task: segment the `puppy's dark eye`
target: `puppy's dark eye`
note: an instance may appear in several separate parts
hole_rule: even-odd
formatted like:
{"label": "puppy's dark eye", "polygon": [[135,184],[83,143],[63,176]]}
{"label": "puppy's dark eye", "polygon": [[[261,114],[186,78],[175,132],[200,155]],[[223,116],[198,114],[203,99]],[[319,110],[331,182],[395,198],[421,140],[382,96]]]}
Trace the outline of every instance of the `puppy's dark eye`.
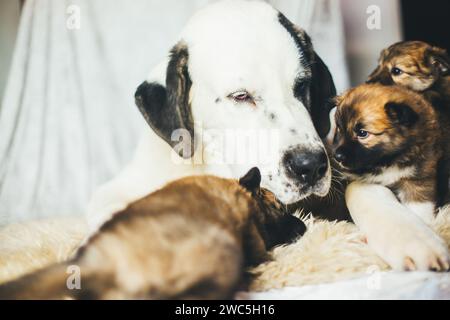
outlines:
{"label": "puppy's dark eye", "polygon": [[365,139],[369,136],[369,132],[365,130],[360,129],[356,131],[356,136],[357,134],[358,139]]}
{"label": "puppy's dark eye", "polygon": [[403,72],[402,70],[396,67],[395,67],[391,69],[391,74],[395,76],[401,75]]}
{"label": "puppy's dark eye", "polygon": [[228,97],[238,103],[242,103],[245,102],[254,104],[254,98],[246,91],[239,91],[237,92],[231,93]]}

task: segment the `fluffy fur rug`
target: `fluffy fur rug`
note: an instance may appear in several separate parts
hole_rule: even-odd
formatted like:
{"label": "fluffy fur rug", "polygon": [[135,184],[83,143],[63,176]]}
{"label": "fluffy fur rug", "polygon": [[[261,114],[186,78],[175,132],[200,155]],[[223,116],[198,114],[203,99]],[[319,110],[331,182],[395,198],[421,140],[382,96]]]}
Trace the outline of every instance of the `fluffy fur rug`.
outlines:
{"label": "fluffy fur rug", "polygon": [[[271,253],[273,259],[250,270],[255,277],[251,285],[251,291],[261,291],[288,286],[298,286],[330,282],[347,279],[379,270],[388,270],[389,268],[367,245],[364,237],[353,224],[344,222],[332,222],[316,220],[311,217],[304,217],[308,230],[302,238],[292,244],[275,248]],[[85,222],[78,218],[61,218],[10,225],[0,230],[0,283],[17,277],[69,257],[86,235],[87,228]],[[435,231],[443,237],[450,247],[450,207],[439,213],[432,225]]]}
{"label": "fluffy fur rug", "polygon": [[82,218],[54,218],[52,219],[12,224],[0,229],[0,283],[16,278],[22,275],[57,262],[65,260],[72,255],[74,251],[83,240],[87,232],[87,225]]}

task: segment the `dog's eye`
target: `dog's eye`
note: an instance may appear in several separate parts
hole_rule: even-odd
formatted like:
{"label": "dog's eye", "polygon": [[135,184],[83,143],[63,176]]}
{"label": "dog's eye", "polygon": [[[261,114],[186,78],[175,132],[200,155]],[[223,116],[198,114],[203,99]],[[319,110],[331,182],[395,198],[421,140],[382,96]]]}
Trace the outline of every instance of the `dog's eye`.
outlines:
{"label": "dog's eye", "polygon": [[239,91],[237,92],[231,93],[228,97],[232,99],[236,102],[238,103],[242,103],[245,102],[254,104],[254,98],[246,91]]}
{"label": "dog's eye", "polygon": [[360,129],[356,131],[356,136],[357,134],[358,139],[365,139],[370,135],[368,131]]}
{"label": "dog's eye", "polygon": [[395,76],[401,75],[403,72],[402,70],[396,67],[395,67],[391,69],[391,74]]}

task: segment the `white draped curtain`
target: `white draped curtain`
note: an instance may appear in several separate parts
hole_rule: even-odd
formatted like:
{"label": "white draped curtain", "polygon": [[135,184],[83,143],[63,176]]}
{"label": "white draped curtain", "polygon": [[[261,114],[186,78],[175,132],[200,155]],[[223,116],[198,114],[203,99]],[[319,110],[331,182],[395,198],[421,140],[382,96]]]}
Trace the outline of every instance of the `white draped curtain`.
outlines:
{"label": "white draped curtain", "polygon": [[[94,188],[114,176],[131,157],[141,132],[148,129],[134,105],[134,90],[146,76],[151,68],[161,60],[175,42],[177,35],[192,13],[209,2],[208,0],[183,1],[177,0],[114,0],[27,0],[23,9],[9,78],[0,110],[0,224],[22,219],[59,215],[82,215]],[[269,2],[310,33],[317,50],[332,71],[339,89],[345,88],[348,82],[344,53],[344,40],[339,2],[332,0],[274,0]],[[66,23],[71,14],[67,9],[74,4],[80,9],[80,29],[67,28]]]}

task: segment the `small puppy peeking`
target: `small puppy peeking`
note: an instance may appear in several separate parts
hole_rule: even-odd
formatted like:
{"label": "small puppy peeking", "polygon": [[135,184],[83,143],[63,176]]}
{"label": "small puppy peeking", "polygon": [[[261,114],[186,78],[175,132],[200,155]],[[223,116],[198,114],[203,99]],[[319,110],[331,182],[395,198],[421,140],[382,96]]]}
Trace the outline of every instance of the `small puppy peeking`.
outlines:
{"label": "small puppy peeking", "polygon": [[444,155],[442,145],[444,139],[440,133],[440,126],[435,109],[419,94],[398,86],[385,86],[377,84],[365,84],[350,90],[337,99],[337,109],[335,117],[336,125],[336,132],[333,143],[334,157],[340,169],[350,180],[381,184],[391,189],[400,201],[421,217],[428,222],[433,216],[440,200],[438,165]]}
{"label": "small puppy peeking", "polygon": [[[254,168],[238,181],[210,176],[195,176],[176,180],[163,188],[131,204],[124,210],[115,214],[79,251],[74,260],[49,267],[0,286],[0,299],[60,299],[66,297],[77,299],[220,299],[231,298],[241,281],[246,266],[257,264],[267,258],[267,250],[277,245],[287,243],[302,235],[307,230],[302,221],[288,213],[285,206],[279,202],[271,192],[260,187],[261,177],[258,168]],[[69,290],[66,285],[67,267],[77,265],[81,271],[81,290]]]}
{"label": "small puppy peeking", "polygon": [[379,59],[379,63],[377,67],[368,78],[367,83],[379,83],[385,85],[392,85],[396,84],[420,93],[433,105],[440,114],[440,119],[443,130],[450,130],[450,57],[444,49],[419,41],[404,41],[392,45],[382,51]]}
{"label": "small puppy peeking", "polygon": [[369,77],[367,83],[378,83],[386,85],[391,85],[396,84],[405,87],[414,91],[423,93],[426,99],[432,103],[440,106],[450,108],[450,58],[445,50],[420,41],[404,41],[392,45],[381,52],[378,66]]}

